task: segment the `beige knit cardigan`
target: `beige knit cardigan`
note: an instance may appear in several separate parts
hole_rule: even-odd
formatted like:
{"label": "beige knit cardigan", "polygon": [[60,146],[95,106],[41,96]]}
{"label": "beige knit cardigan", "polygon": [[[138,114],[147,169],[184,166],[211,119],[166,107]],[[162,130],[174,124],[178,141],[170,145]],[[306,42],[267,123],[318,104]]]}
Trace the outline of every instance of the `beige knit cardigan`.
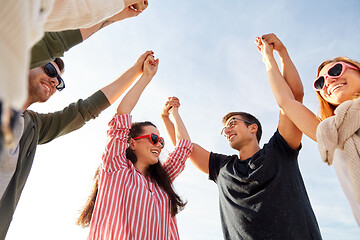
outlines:
{"label": "beige knit cardigan", "polygon": [[330,165],[333,163],[334,152],[336,148],[343,150],[345,159],[341,159],[346,162],[348,173],[351,180],[352,189],[357,203],[360,204],[360,99],[355,100],[350,100],[343,103],[336,108],[335,112],[335,116],[330,117],[321,122],[318,126],[316,135],[319,150],[323,161]]}

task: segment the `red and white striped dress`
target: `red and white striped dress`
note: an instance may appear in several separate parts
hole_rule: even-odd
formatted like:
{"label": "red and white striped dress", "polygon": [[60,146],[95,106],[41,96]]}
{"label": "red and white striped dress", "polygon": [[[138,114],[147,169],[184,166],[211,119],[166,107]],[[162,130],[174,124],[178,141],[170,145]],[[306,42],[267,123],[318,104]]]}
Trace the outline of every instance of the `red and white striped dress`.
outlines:
{"label": "red and white striped dress", "polygon": [[[108,142],[102,157],[102,168],[99,177],[99,185],[98,193],[90,225],[89,239],[101,239],[108,240],[112,239],[127,240],[167,240],[179,239],[178,231],[175,217],[171,217],[170,202],[168,196],[157,184],[145,178],[126,157],[125,151],[128,147],[127,139],[131,122],[131,115],[125,114],[123,115],[115,115],[109,124],[108,137]],[[192,150],[192,142],[182,139],[179,142],[174,152],[170,153],[167,160],[162,164],[172,181],[178,176],[185,166],[185,162]]]}

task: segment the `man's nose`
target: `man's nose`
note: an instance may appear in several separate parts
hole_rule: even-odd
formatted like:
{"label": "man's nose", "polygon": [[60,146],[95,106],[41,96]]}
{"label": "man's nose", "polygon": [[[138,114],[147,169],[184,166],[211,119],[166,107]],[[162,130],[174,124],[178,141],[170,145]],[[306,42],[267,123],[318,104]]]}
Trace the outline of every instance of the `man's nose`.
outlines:
{"label": "man's nose", "polygon": [[54,78],[50,78],[50,81],[53,86],[56,87],[59,83],[58,79],[55,77]]}
{"label": "man's nose", "polygon": [[228,127],[225,127],[224,131],[225,135],[229,135],[228,134],[230,131],[231,127],[230,126],[226,126]]}

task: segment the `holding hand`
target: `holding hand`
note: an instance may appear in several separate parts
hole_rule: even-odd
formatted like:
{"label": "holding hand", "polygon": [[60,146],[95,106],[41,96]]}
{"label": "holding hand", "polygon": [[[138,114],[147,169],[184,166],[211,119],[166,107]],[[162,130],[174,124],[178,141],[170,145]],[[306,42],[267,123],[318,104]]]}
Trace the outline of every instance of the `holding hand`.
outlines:
{"label": "holding hand", "polygon": [[129,7],[125,7],[122,11],[116,14],[107,20],[114,22],[120,21],[125,19],[128,18],[134,17],[139,15],[142,11],[140,11],[130,6]]}
{"label": "holding hand", "polygon": [[261,35],[263,36],[261,38],[267,42],[268,44],[273,46],[273,49],[280,53],[280,52],[285,51],[286,51],[286,49],[282,42],[280,40],[274,33],[270,33],[270,34]]}
{"label": "holding hand", "polygon": [[133,67],[138,75],[142,74],[143,73],[143,69],[144,63],[147,58],[149,55],[153,55],[155,53],[152,51],[147,51],[141,55],[137,60],[133,66]]}
{"label": "holding hand", "polygon": [[141,11],[140,12],[146,9],[148,5],[148,1],[146,0],[124,0],[125,8],[128,7],[130,7],[137,11]]}
{"label": "holding hand", "polygon": [[156,73],[158,69],[159,59],[155,59],[153,53],[152,53],[148,55],[147,56],[143,64],[143,75],[152,78]]}
{"label": "holding hand", "polygon": [[261,37],[257,37],[255,41],[255,42],[257,45],[258,50],[259,50],[263,57],[263,60],[265,64],[269,64],[269,61],[274,58],[273,54],[274,46],[273,44],[271,45],[266,41],[264,37],[260,38]]}
{"label": "holding hand", "polygon": [[[178,140],[182,139],[186,139],[190,140],[190,138],[188,134],[185,126],[179,114],[178,110],[180,106],[180,102],[178,98],[176,97],[169,97],[167,102],[166,102],[161,115],[162,119],[164,123],[169,136],[174,146],[176,146]],[[170,120],[169,115],[171,112],[174,122],[174,123]]]}
{"label": "holding hand", "polygon": [[180,102],[178,98],[173,96],[174,97],[168,97],[168,101],[166,102],[161,115],[164,119],[164,117],[169,117],[170,112],[175,111],[173,110],[178,110],[178,109],[180,106]]}

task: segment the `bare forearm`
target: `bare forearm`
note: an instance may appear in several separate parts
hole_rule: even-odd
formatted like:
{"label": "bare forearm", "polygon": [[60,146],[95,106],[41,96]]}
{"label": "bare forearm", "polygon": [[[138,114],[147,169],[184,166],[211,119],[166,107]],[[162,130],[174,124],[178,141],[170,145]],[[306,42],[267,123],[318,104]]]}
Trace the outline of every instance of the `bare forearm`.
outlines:
{"label": "bare forearm", "polygon": [[274,58],[271,56],[272,57],[268,57],[266,64],[265,62],[268,77],[271,89],[278,104],[282,109],[284,105],[287,101],[295,99],[292,91],[290,87],[280,72],[280,71]]}
{"label": "bare forearm", "polygon": [[174,146],[176,145],[176,138],[175,129],[174,125],[170,119],[169,116],[162,116],[162,119],[165,125],[166,129],[171,141]]}
{"label": "bare forearm", "polygon": [[110,18],[95,25],[89,28],[85,28],[81,29],[80,30],[83,40],[87,39],[89,37],[93,34],[100,30],[101,29],[115,22],[115,20],[113,20]]}
{"label": "bare forearm", "polygon": [[285,80],[289,86],[294,96],[297,101],[302,102],[304,94],[303,86],[298,72],[289,55],[286,48],[285,48],[278,52],[280,57],[282,70],[282,74]]}
{"label": "bare forearm", "polygon": [[184,123],[183,122],[178,112],[179,111],[174,111],[173,114],[175,126],[176,139],[178,140],[181,139],[191,140]]}
{"label": "bare forearm", "polygon": [[128,70],[117,79],[115,81],[100,90],[105,94],[105,95],[108,99],[110,103],[111,104],[115,102],[137,78],[140,74],[140,72],[133,67],[132,67]]}
{"label": "bare forearm", "polygon": [[140,96],[148,84],[150,82],[152,77],[146,75],[142,75],[140,79],[138,81],[128,92],[124,97],[120,103],[117,109],[117,114],[130,114],[133,109],[138,101],[140,97]]}

